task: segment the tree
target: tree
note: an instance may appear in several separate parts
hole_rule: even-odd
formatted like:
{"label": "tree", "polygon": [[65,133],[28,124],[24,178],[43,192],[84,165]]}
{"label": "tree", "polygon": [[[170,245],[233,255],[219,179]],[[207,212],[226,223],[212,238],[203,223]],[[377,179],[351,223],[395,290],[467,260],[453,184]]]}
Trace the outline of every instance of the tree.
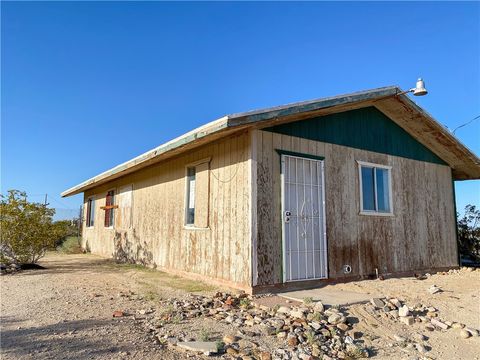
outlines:
{"label": "tree", "polygon": [[476,209],[475,205],[466,205],[465,210],[463,217],[461,217],[457,214],[458,237],[460,254],[465,255],[470,255],[478,259],[480,258],[480,210]]}
{"label": "tree", "polygon": [[49,208],[45,205],[38,203],[28,202],[26,193],[18,190],[10,190],[7,195],[0,195],[1,199],[0,204],[0,261],[3,262],[19,264],[24,263],[36,263],[40,258],[44,256],[47,249],[54,246],[55,240],[64,236],[64,226],[55,225],[52,221],[55,210]]}

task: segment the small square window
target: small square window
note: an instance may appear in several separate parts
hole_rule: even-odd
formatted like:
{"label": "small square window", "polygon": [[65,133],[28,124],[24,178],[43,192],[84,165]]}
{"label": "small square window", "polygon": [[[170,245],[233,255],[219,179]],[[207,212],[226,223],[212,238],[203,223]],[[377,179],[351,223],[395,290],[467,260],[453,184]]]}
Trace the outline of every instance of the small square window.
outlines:
{"label": "small square window", "polygon": [[380,165],[361,162],[358,162],[359,166],[360,194],[360,200],[361,214],[392,215],[391,192],[391,167]]}

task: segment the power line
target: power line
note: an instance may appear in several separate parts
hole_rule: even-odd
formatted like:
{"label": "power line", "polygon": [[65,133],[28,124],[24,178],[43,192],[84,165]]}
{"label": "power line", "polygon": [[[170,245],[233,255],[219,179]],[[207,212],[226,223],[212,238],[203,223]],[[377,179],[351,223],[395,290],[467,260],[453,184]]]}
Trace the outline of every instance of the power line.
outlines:
{"label": "power line", "polygon": [[480,118],[480,115],[479,115],[475,117],[466,123],[463,124],[455,128],[452,132],[454,135],[455,133],[455,131],[459,129],[468,125],[474,121]]}

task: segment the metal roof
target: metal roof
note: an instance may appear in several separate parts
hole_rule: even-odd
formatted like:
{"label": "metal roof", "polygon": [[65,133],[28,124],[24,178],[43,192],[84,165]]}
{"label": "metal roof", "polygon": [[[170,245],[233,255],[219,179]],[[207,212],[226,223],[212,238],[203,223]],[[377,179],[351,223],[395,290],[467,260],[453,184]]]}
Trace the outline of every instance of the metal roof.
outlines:
{"label": "metal roof", "polygon": [[62,197],[71,196],[100,185],[176,155],[240,130],[248,128],[260,128],[280,123],[295,121],[314,116],[319,116],[369,106],[375,106],[408,132],[416,139],[440,157],[453,169],[455,180],[480,179],[480,159],[465,146],[449,131],[424,110],[416,104],[397,86],[390,86],[370,90],[307,101],[293,103],[280,106],[228,115],[206,124],[91,178],[63,192]]}

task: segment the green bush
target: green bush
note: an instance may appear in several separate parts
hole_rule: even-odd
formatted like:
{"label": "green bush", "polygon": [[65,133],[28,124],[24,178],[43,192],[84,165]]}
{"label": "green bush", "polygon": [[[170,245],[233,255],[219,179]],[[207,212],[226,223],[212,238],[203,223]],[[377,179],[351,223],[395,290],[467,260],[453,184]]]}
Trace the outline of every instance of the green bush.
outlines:
{"label": "green bush", "polygon": [[475,257],[473,258],[480,259],[480,211],[473,205],[467,205],[462,218],[458,213],[457,215],[458,241],[460,254]]}
{"label": "green bush", "polygon": [[56,240],[65,236],[65,228],[57,224],[53,223],[52,218],[56,211],[49,208],[45,205],[38,203],[34,203],[27,201],[27,193],[16,190],[10,190],[7,195],[0,195],[0,261],[3,263],[12,263],[16,264],[29,263],[36,263],[40,258],[44,256],[47,249],[54,247]]}

